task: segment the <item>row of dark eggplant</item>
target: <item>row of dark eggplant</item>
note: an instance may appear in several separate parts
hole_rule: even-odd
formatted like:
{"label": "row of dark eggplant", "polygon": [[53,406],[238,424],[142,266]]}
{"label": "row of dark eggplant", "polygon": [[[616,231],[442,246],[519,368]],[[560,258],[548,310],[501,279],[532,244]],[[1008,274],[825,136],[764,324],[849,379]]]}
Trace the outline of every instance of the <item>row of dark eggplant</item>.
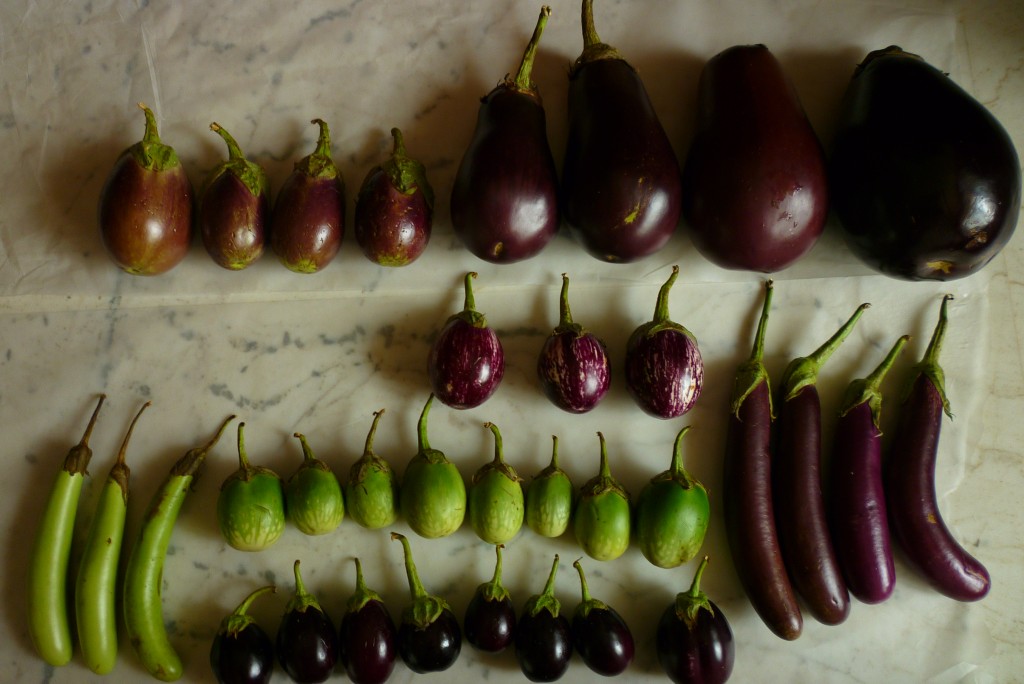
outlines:
{"label": "row of dark eggplant", "polygon": [[[854,252],[875,269],[899,278],[944,280],[972,274],[989,262],[1011,238],[1020,208],[1021,172],[1014,144],[988,109],[920,57],[893,46],[872,52],[857,67],[845,95],[830,162],[779,62],[764,45],[735,46],[709,59],[699,80],[696,129],[682,169],[636,70],[596,33],[591,0],[582,0],[584,50],[569,72],[569,128],[561,182],[548,143],[544,107],[531,75],[536,49],[551,9],[544,7],[519,69],[482,98],[474,133],[454,178],[450,204],[452,228],[473,254],[492,263],[510,263],[536,256],[564,224],[590,254],[611,264],[635,261],[661,250],[684,217],[698,250],[718,266],[771,273],[786,268],[808,252],[823,231],[828,210],[833,206]],[[315,153],[301,160],[280,190],[272,213],[265,172],[245,157],[223,127],[212,125],[228,144],[229,159],[215,169],[200,198],[197,220],[204,244],[218,265],[241,269],[260,257],[267,239],[287,267],[300,272],[316,272],[336,256],[344,230],[345,186],[331,159],[327,124],[317,119],[322,131]],[[145,139],[122,154],[101,193],[100,224],[104,243],[117,265],[131,273],[156,274],[173,267],[185,255],[191,235],[192,188],[173,150],[160,142],[148,108]],[[393,159],[371,171],[360,190],[355,209],[355,236],[367,258],[385,266],[405,265],[420,255],[430,237],[434,199],[422,165],[407,156],[396,128]]]}

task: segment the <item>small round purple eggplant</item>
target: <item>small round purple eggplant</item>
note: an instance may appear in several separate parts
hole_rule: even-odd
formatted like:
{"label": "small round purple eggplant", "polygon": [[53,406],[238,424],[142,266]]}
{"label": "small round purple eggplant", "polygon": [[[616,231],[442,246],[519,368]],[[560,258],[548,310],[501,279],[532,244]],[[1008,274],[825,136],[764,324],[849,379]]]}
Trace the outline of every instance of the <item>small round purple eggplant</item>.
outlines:
{"label": "small round purple eggplant", "polygon": [[146,124],[143,139],[122,152],[115,163],[101,191],[98,213],[100,233],[104,247],[117,266],[128,273],[139,275],[157,275],[170,270],[185,257],[191,241],[193,208],[193,188],[174,149],[161,142],[153,112],[143,104],[139,104],[145,115]]}
{"label": "small round purple eggplant", "polygon": [[560,322],[546,340],[539,356],[537,370],[541,385],[546,395],[556,406],[570,413],[584,413],[594,408],[607,392],[610,382],[610,370],[606,346],[598,337],[573,321],[568,300],[569,277],[562,273],[562,287],[560,297]]}
{"label": "small round purple eggplant", "polygon": [[593,671],[603,676],[615,676],[625,671],[635,656],[635,643],[630,629],[618,612],[603,602],[591,597],[581,563],[578,559],[573,565],[579,574],[582,592],[582,600],[575,610],[571,624],[574,646],[586,665]]}
{"label": "small round purple eggplant", "polygon": [[269,233],[271,246],[283,264],[291,270],[300,273],[314,273],[325,267],[336,256],[341,244],[345,227],[345,184],[341,174],[331,157],[330,132],[327,123],[320,119],[314,119],[311,123],[318,124],[320,131],[315,151],[298,162],[279,190],[274,204]]}
{"label": "small round purple eggplant", "polygon": [[426,248],[431,236],[434,202],[434,194],[422,163],[408,156],[401,131],[393,127],[390,132],[394,140],[394,148],[391,158],[383,164],[372,169],[365,178],[357,196],[354,221],[355,238],[365,256],[377,265],[395,267],[408,265],[417,259]]}
{"label": "small round purple eggplant", "polygon": [[329,615],[324,612],[315,596],[306,591],[300,573],[300,562],[296,559],[294,566],[296,589],[294,595],[287,605],[276,636],[276,648],[278,657],[283,669],[294,682],[316,683],[326,681],[331,675],[338,658],[338,633]]}
{"label": "small round purple eggplant", "polygon": [[265,684],[270,681],[274,667],[273,643],[265,632],[247,612],[253,601],[260,596],[277,591],[274,586],[267,586],[256,590],[247,596],[232,614],[223,619],[212,645],[210,655],[210,665],[219,683],[239,683]]}
{"label": "small round purple eggplant", "polygon": [[381,684],[389,678],[393,670],[397,656],[397,629],[381,597],[367,587],[364,580],[360,560],[355,558],[357,576],[355,592],[350,598],[339,628],[339,656],[349,678],[355,684]]}
{"label": "small round purple eggplant", "polygon": [[627,388],[638,405],[650,415],[664,419],[678,417],[693,408],[701,393],[704,367],[696,339],[687,329],[669,318],[668,301],[669,292],[679,273],[678,266],[673,266],[671,275],[659,292],[653,320],[638,327],[628,339],[626,352],[625,373]]}
{"label": "small round purple eggplant", "polygon": [[456,173],[451,198],[451,219],[454,230],[474,255],[489,262],[510,263],[533,257],[547,245],[557,232],[559,221],[557,172],[547,138],[545,113],[537,87],[530,78],[538,44],[551,11],[544,5],[515,79],[508,77],[481,100],[475,132]]}
{"label": "small round purple eggplant", "polygon": [[472,288],[472,279],[478,275],[470,271],[465,277],[465,291],[464,310],[449,317],[431,348],[428,359],[428,370],[432,391],[437,398],[447,405],[457,409],[465,409],[479,406],[495,392],[503,377],[504,371],[504,352],[499,338],[494,330],[488,327],[485,315],[475,310],[475,301]]}
{"label": "small round purple eggplant", "polygon": [[515,655],[525,677],[534,682],[552,682],[562,677],[568,668],[573,650],[571,627],[568,619],[560,613],[561,609],[560,603],[553,593],[560,557],[556,554],[543,592],[528,599],[517,623],[515,634]]}
{"label": "small round purple eggplant", "polygon": [[225,129],[215,122],[210,125],[211,130],[219,134],[227,145],[229,157],[215,168],[207,182],[199,203],[198,220],[201,237],[206,250],[217,264],[229,270],[241,270],[252,264],[263,254],[270,213],[270,190],[266,173],[261,166],[245,158],[236,141]]}
{"label": "small round purple eggplant", "polygon": [[489,581],[479,585],[467,606],[463,622],[466,640],[477,650],[492,653],[499,653],[512,644],[515,632],[516,616],[509,591],[501,584],[502,554],[503,543],[495,546],[497,558],[493,578]]}
{"label": "small round purple eggplant", "polygon": [[708,563],[706,555],[696,571],[690,590],[677,594],[676,600],[665,609],[658,624],[656,635],[657,654],[659,662],[670,679],[678,684],[724,684],[731,675],[735,658],[735,647],[732,631],[726,618],[719,607],[715,605],[699,587],[701,577]]}

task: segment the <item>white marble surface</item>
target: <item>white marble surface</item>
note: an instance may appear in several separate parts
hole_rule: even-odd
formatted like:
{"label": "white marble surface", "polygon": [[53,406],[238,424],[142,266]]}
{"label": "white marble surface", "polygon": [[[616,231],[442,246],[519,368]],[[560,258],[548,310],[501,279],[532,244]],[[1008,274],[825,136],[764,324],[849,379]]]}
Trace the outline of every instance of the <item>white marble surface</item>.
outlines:
{"label": "white marble surface", "polygon": [[[703,585],[732,622],[737,644],[737,681],[850,682],[1003,682],[1017,679],[1024,663],[1019,492],[1024,483],[1020,457],[1024,356],[1021,352],[1024,248],[1017,237],[983,274],[950,284],[904,283],[871,274],[848,254],[832,227],[808,258],[779,276],[767,347],[769,371],[777,378],[790,357],[810,352],[864,300],[874,305],[820,378],[826,416],[834,410],[845,382],[870,370],[900,333],[916,337],[886,387],[893,394],[927,341],[942,292],[956,293],[944,360],[955,419],[944,424],[937,482],[947,523],[992,571],[993,589],[984,602],[968,605],[942,598],[898,562],[897,593],[882,606],[855,604],[846,624],[827,628],[807,618],[804,635],[792,644],[777,639],[756,617],[739,587],[724,538],[719,494],[727,396],[734,368],[748,353],[760,297],[760,277],[718,270],[696,254],[682,232],[658,255],[625,267],[598,263],[563,236],[530,262],[508,266],[485,265],[459,246],[447,221],[447,194],[475,119],[477,100],[517,64],[539,6],[523,2],[243,3],[195,2],[4,3],[0,13],[0,331],[0,421],[6,445],[0,644],[0,680],[94,682],[79,658],[54,672],[36,658],[28,638],[24,596],[27,549],[54,473],[83,428],[98,392],[110,395],[92,440],[95,454],[80,513],[84,525],[127,423],[143,400],[152,399],[127,456],[133,471],[128,544],[138,528],[143,508],[172,463],[232,412],[246,421],[250,458],[287,475],[298,462],[297,429],[343,477],[360,452],[374,410],[386,408],[376,446],[400,471],[415,451],[415,420],[429,390],[424,366],[429,341],[460,303],[464,271],[478,270],[477,301],[505,342],[508,372],[494,398],[465,413],[435,405],[430,437],[468,476],[492,454],[487,419],[502,427],[508,460],[527,477],[548,462],[551,433],[561,438],[563,465],[578,485],[597,471],[597,429],[608,435],[613,470],[634,494],[668,463],[673,436],[683,424],[695,425],[687,444],[688,465],[712,492],[712,520],[704,550],[713,557]],[[423,259],[403,270],[382,270],[363,259],[350,233],[336,262],[315,277],[293,274],[268,257],[241,274],[218,269],[198,244],[174,272],[149,280],[121,274],[102,252],[94,220],[99,189],[116,155],[141,135],[140,99],[155,108],[165,141],[177,147],[195,183],[222,157],[223,147],[207,124],[220,121],[279,186],[297,158],[313,148],[315,116],[331,123],[336,158],[352,192],[390,149],[389,128],[402,127],[410,152],[423,158],[440,199],[434,238]],[[735,42],[765,42],[783,60],[823,141],[829,140],[840,95],[854,65],[869,50],[896,42],[949,72],[1001,119],[1020,149],[1024,140],[1024,10],[1020,2],[694,2],[597,2],[598,30],[638,66],[680,157],[688,145],[696,83],[702,61]],[[347,521],[327,538],[307,538],[291,527],[271,550],[252,555],[224,545],[213,517],[218,484],[236,467],[232,431],[214,450],[177,524],[165,574],[163,608],[189,681],[211,681],[206,654],[220,618],[254,587],[275,580],[282,595],[259,603],[254,613],[272,634],[291,587],[291,563],[302,558],[305,581],[337,619],[354,585],[354,555],[397,616],[407,598],[399,544]],[[682,270],[670,311],[697,335],[707,365],[705,393],[691,415],[667,423],[648,417],[633,405],[620,379],[627,332],[650,317],[658,287],[676,262]],[[534,377],[535,353],[556,321],[559,273],[570,272],[574,316],[605,339],[614,358],[612,391],[593,413],[564,415],[546,403]],[[629,681],[661,680],[653,648],[654,621],[676,592],[687,588],[696,563],[671,571],[653,568],[634,547],[612,563],[584,560],[592,592],[620,609],[639,641]],[[423,581],[462,614],[476,584],[490,578],[494,552],[466,527],[445,540],[411,539]],[[544,96],[556,158],[565,146],[565,70],[581,49],[576,1],[555,3],[534,74]],[[581,554],[571,537],[547,541],[526,530],[507,546],[504,578],[518,605],[542,587],[553,552],[562,556],[557,594],[570,611],[580,595],[571,562]],[[513,656],[480,657],[467,646],[452,671],[425,679],[522,681]],[[115,680],[148,680],[124,642]],[[577,656],[563,681],[594,679]],[[409,681],[414,675],[399,664],[391,681]]]}

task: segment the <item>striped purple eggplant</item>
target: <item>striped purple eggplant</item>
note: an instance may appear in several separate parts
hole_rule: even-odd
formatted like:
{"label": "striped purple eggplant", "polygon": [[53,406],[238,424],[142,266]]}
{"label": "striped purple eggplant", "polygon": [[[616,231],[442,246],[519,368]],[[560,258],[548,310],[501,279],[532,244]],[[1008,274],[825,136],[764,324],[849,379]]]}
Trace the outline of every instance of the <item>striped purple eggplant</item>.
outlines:
{"label": "striped purple eggplant", "polygon": [[668,294],[679,273],[679,266],[673,266],[671,275],[659,292],[653,319],[637,328],[627,342],[625,370],[627,388],[639,406],[649,414],[662,419],[670,419],[684,414],[693,408],[701,393],[704,367],[696,339],[686,328],[670,319],[668,313]]}

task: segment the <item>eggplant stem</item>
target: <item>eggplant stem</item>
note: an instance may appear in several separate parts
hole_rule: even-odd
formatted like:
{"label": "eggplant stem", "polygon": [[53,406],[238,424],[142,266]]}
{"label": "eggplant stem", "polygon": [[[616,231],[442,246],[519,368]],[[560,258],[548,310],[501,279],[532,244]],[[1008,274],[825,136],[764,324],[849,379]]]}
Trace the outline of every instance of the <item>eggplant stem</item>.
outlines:
{"label": "eggplant stem", "polygon": [[551,570],[550,571],[546,583],[542,592],[542,596],[553,596],[554,592],[555,580],[557,573],[559,562],[559,555],[555,554]]}
{"label": "eggplant stem", "polygon": [[125,462],[126,450],[136,424],[139,418],[146,409],[151,405],[152,401],[147,401],[141,407],[131,422],[120,446],[117,458],[115,464],[124,466]]}
{"label": "eggplant stem", "polygon": [[418,447],[421,454],[430,449],[427,431],[427,418],[435,395],[431,393],[421,412],[417,427],[418,441]]}
{"label": "eggplant stem", "polygon": [[194,476],[199,470],[203,464],[207,454],[217,443],[226,428],[237,416],[233,414],[225,418],[211,439],[205,445],[191,449],[177,462],[171,467],[170,476]]}
{"label": "eggplant stem", "polygon": [[584,49],[601,44],[601,40],[596,29],[593,12],[593,0],[583,0],[582,6],[581,17],[584,45]]}
{"label": "eggplant stem", "polygon": [[245,615],[256,598],[268,593],[276,593],[276,586],[272,585],[268,585],[255,590],[246,597],[232,613],[233,616],[241,616]]}
{"label": "eggplant stem", "polygon": [[496,585],[500,585],[502,572],[502,550],[505,546],[499,543],[495,545],[496,553],[496,562],[494,572],[492,577],[491,584]]}
{"label": "eggplant stem", "polygon": [[880,422],[880,414],[882,399],[880,391],[880,386],[884,378],[895,362],[896,358],[910,339],[910,335],[904,335],[899,338],[890,350],[885,358],[867,377],[851,382],[844,395],[839,413],[840,417],[844,416],[856,406],[867,403],[872,416],[872,421],[879,435],[881,435]]}
{"label": "eggplant stem", "polygon": [[475,312],[475,299],[472,287],[472,279],[476,278],[478,274],[475,272],[468,272],[464,278],[465,285],[464,310],[468,312]]}
{"label": "eggplant stem", "polygon": [[251,466],[247,456],[244,438],[244,432],[245,422],[239,422],[237,429],[237,446],[239,458],[240,467],[246,471],[250,470]]}
{"label": "eggplant stem", "polygon": [[769,278],[765,283],[765,293],[761,312],[755,335],[751,356],[738,369],[732,396],[731,412],[737,415],[743,403],[762,381],[768,386],[769,416],[774,417],[770,379],[763,362],[765,337],[773,295],[773,281]]}
{"label": "eggplant stem", "polygon": [[499,464],[504,463],[503,456],[503,448],[502,437],[497,425],[491,422],[485,422],[484,427],[489,429],[492,433],[495,441],[493,462]]}
{"label": "eggplant stem", "polygon": [[323,120],[319,118],[315,118],[310,122],[319,126],[319,132],[317,144],[313,154],[319,156],[331,157],[331,142],[330,131],[327,123]]}
{"label": "eggplant stem", "polygon": [[576,569],[580,579],[581,587],[581,594],[582,596],[581,603],[587,604],[592,600],[591,597],[586,579],[582,566],[579,559],[573,562],[573,567]]}
{"label": "eggplant stem", "polygon": [[393,140],[393,149],[392,156],[397,157],[403,157],[407,156],[407,153],[404,142],[404,137],[399,128],[394,127],[390,130]]}
{"label": "eggplant stem", "polygon": [[391,536],[392,540],[399,540],[403,547],[405,566],[408,581],[413,599],[417,599],[429,596],[428,595],[421,582],[413,560],[411,548],[407,538],[403,535],[392,531]]}
{"label": "eggplant stem", "polygon": [[666,282],[660,288],[656,304],[655,312],[653,318],[653,323],[664,323],[670,320],[669,315],[669,293],[679,274],[679,269],[678,265],[673,265],[671,274]]}
{"label": "eggplant stem", "polygon": [[945,388],[944,372],[938,361],[948,322],[948,302],[954,298],[952,294],[945,294],[942,300],[939,317],[928,346],[922,359],[916,366],[919,373],[925,375],[932,383],[938,393],[946,416],[953,417]]}
{"label": "eggplant stem", "polygon": [[245,157],[236,141],[230,133],[216,122],[210,123],[210,129],[218,134],[224,141],[227,147],[230,160],[244,160]]}
{"label": "eggplant stem", "polygon": [[550,464],[551,468],[557,470],[559,467],[558,438],[557,435],[552,435],[552,454]]}
{"label": "eggplant stem", "polygon": [[684,437],[690,430],[692,426],[685,426],[680,430],[675,439],[673,455],[671,463],[671,470],[673,475],[683,477],[689,483],[691,479],[685,468],[682,453],[682,442]]}
{"label": "eggplant stem", "polygon": [[600,443],[600,466],[599,473],[602,478],[610,478],[611,476],[610,469],[608,461],[608,457],[606,441],[603,433],[599,431],[597,433]]}
{"label": "eggplant stem", "polygon": [[809,356],[794,359],[788,366],[782,377],[783,396],[786,401],[793,399],[806,387],[815,384],[821,367],[847,338],[866,309],[871,307],[869,303],[863,303],[856,310],[850,318],[831,337]]}
{"label": "eggplant stem", "polygon": [[560,326],[571,326],[573,322],[568,296],[569,286],[569,279],[566,273],[562,273],[562,284],[560,294],[559,306],[560,316]]}
{"label": "eggplant stem", "polygon": [[531,74],[538,46],[543,32],[552,10],[549,6],[542,6],[538,20],[531,38],[525,50],[516,76],[513,82],[516,89],[526,92],[534,91],[535,87],[531,80]]}
{"label": "eggplant stem", "polygon": [[373,444],[377,428],[381,417],[386,410],[383,408],[374,413],[374,419],[365,441],[364,450],[364,454],[371,454],[373,451]]}
{"label": "eggplant stem", "polygon": [[296,432],[297,433],[293,433],[293,437],[299,439],[303,452],[304,462],[310,462],[316,460],[313,452],[304,434]]}
{"label": "eggplant stem", "polygon": [[691,585],[687,592],[688,596],[695,598],[699,597],[703,593],[700,589],[700,583],[704,572],[709,562],[709,556],[705,555],[698,567],[692,580]]}

